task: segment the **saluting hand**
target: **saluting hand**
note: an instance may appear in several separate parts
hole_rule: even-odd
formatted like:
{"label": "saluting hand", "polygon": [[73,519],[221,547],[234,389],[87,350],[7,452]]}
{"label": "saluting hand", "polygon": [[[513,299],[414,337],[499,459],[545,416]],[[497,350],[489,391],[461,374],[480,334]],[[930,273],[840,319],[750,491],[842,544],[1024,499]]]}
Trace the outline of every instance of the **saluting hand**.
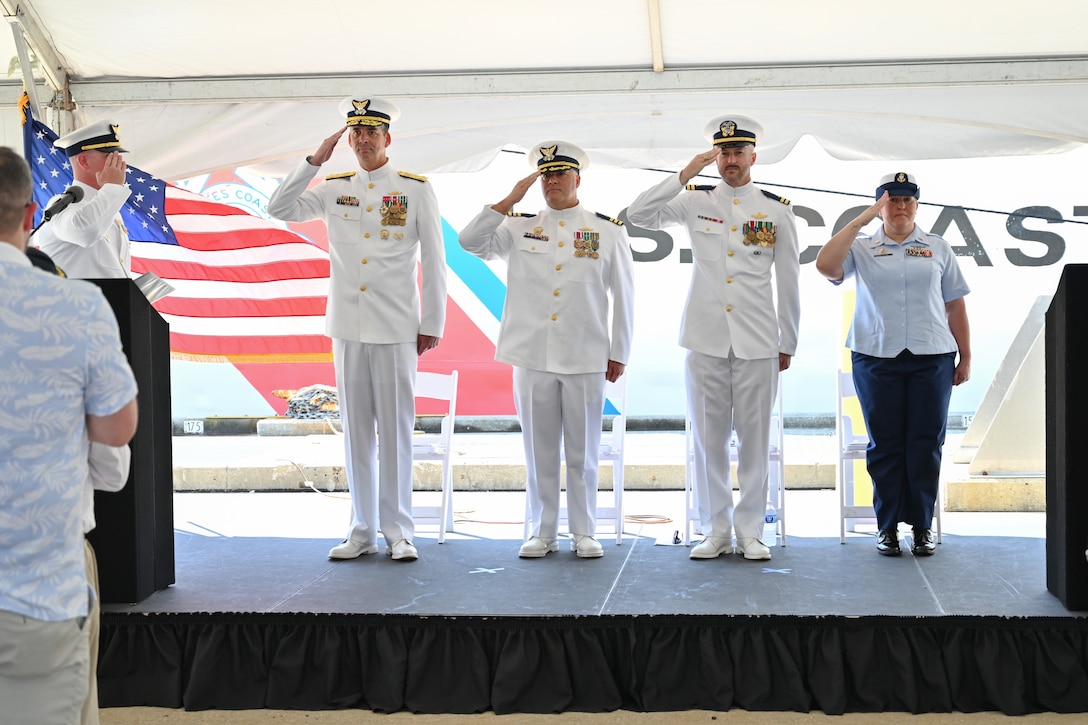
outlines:
{"label": "saluting hand", "polygon": [[710,164],[715,163],[721,152],[720,148],[716,147],[707,151],[699,152],[684,168],[680,174],[680,183],[686,184]]}
{"label": "saluting hand", "polygon": [[308,161],[311,165],[320,166],[329,160],[339,140],[348,128],[344,126],[328,137],[322,142],[315,153],[309,157]]}
{"label": "saluting hand", "polygon": [[874,219],[878,217],[882,217],[885,208],[890,198],[888,190],[870,207],[857,218],[863,221],[862,226],[866,225]]}
{"label": "saluting hand", "polygon": [[492,209],[500,213],[505,214],[509,213],[517,203],[523,199],[528,190],[540,176],[540,172],[534,172],[517,182],[508,196],[496,204],[492,205]]}
{"label": "saluting hand", "polygon": [[102,170],[96,173],[96,178],[100,187],[106,184],[114,184],[123,186],[126,181],[126,176],[127,164],[119,152],[111,152],[106,157]]}

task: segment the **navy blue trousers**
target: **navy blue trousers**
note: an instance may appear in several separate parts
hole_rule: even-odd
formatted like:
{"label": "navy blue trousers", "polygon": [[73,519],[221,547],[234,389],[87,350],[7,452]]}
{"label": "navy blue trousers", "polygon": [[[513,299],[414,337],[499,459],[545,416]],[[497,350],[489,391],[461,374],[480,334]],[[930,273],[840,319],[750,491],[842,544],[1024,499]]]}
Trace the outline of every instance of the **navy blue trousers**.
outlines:
{"label": "navy blue trousers", "polygon": [[879,530],[895,529],[900,521],[923,530],[931,528],[938,491],[940,470],[955,363],[955,353],[931,355],[915,355],[906,350],[894,358],[880,358],[852,352],[852,375],[870,440],[866,457],[867,468],[874,485],[874,506]]}

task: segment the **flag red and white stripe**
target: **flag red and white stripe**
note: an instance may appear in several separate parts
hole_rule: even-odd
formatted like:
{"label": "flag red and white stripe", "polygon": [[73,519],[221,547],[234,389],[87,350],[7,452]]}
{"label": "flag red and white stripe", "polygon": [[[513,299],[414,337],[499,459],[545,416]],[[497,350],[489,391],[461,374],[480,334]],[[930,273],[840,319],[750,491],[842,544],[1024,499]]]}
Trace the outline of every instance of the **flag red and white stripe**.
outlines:
{"label": "flag red and white stripe", "polygon": [[164,211],[179,244],[133,241],[132,246],[133,271],[138,274],[152,272],[175,287],[175,291],[153,304],[170,326],[172,356],[182,359],[231,362],[331,362],[331,342],[324,334],[324,318],[330,271],[329,254],[298,235],[270,221],[167,184]]}

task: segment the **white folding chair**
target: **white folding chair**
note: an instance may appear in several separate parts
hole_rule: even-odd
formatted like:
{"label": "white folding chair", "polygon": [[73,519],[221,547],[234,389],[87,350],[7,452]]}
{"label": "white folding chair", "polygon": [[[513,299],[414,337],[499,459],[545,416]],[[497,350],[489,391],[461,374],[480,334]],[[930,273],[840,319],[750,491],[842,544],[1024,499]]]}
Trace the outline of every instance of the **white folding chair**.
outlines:
{"label": "white folding chair", "polygon": [[[784,439],[781,386],[780,385],[772,414],[768,454],[769,500],[775,507],[777,512],[776,534],[781,537],[782,546],[787,544],[786,529]],[[697,534],[701,534],[697,494],[694,484],[694,445],[690,417],[686,415],[685,420],[686,463],[685,468],[685,507],[686,511],[683,542],[687,546]],[[735,464],[738,460],[738,440],[734,430],[729,442],[730,465]]]}
{"label": "white folding chair", "polygon": [[[626,428],[626,375],[622,375],[616,382],[606,382],[605,393],[605,414],[613,413],[611,431],[603,430],[598,453],[599,465],[611,464],[613,471],[613,484],[611,502],[606,499],[602,502],[602,494],[606,493],[599,489],[596,519],[598,524],[611,522],[613,526],[617,545],[622,543],[624,519],[623,509],[624,463]],[[527,493],[525,508],[524,540],[529,538],[532,524],[531,511]],[[565,526],[568,521],[566,504],[561,504],[559,512],[559,526]],[[561,491],[561,501],[565,502],[566,491]],[[561,446],[561,460],[566,460]],[[610,402],[614,409],[614,413],[609,407]]]}
{"label": "white folding chair", "polygon": [[437,506],[413,505],[412,514],[417,521],[433,521],[438,523],[438,543],[444,543],[445,533],[454,531],[452,498],[453,476],[451,460],[452,440],[455,424],[458,372],[455,370],[448,374],[425,372],[417,372],[415,397],[448,401],[448,412],[442,417],[438,434],[416,433],[413,437],[413,461],[441,461],[441,503]]}
{"label": "white folding chair", "polygon": [[[858,397],[851,373],[839,370],[837,374],[837,391],[836,428],[838,453],[836,465],[836,476],[839,493],[840,515],[840,543],[845,544],[847,531],[855,532],[858,524],[876,525],[875,511],[872,505],[857,505],[855,499],[855,460],[865,460],[869,439],[863,425],[856,426],[852,415],[845,411],[844,403],[849,399]],[[941,494],[939,489],[934,511],[938,544],[942,540],[941,517]]]}

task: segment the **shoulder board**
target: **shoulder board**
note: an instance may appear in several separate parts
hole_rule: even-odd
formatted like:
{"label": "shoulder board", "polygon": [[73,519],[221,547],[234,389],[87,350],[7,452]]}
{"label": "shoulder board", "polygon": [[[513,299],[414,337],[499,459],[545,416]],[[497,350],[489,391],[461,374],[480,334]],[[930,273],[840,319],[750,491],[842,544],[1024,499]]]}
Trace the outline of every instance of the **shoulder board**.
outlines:
{"label": "shoulder board", "polygon": [[703,185],[689,184],[685,186],[685,190],[692,191],[710,191],[716,187],[712,185]]}
{"label": "shoulder board", "polygon": [[532,218],[537,215],[533,213],[528,213],[514,212],[512,211],[507,213],[507,216],[512,217],[517,217]]}
{"label": "shoulder board", "polygon": [[769,191],[760,189],[766,197],[779,202],[785,205],[790,205],[790,200],[775,194]]}
{"label": "shoulder board", "polygon": [[355,176],[357,172],[351,171],[352,172],[347,172],[332,174],[325,176],[325,180],[331,180],[349,178]]}
{"label": "shoulder board", "polygon": [[623,222],[619,220],[602,213],[596,212],[596,216],[600,218],[611,222],[619,226],[623,226]]}
{"label": "shoulder board", "polygon": [[424,176],[418,175],[404,171],[398,171],[399,176],[411,179],[422,182],[426,182],[428,179]]}

